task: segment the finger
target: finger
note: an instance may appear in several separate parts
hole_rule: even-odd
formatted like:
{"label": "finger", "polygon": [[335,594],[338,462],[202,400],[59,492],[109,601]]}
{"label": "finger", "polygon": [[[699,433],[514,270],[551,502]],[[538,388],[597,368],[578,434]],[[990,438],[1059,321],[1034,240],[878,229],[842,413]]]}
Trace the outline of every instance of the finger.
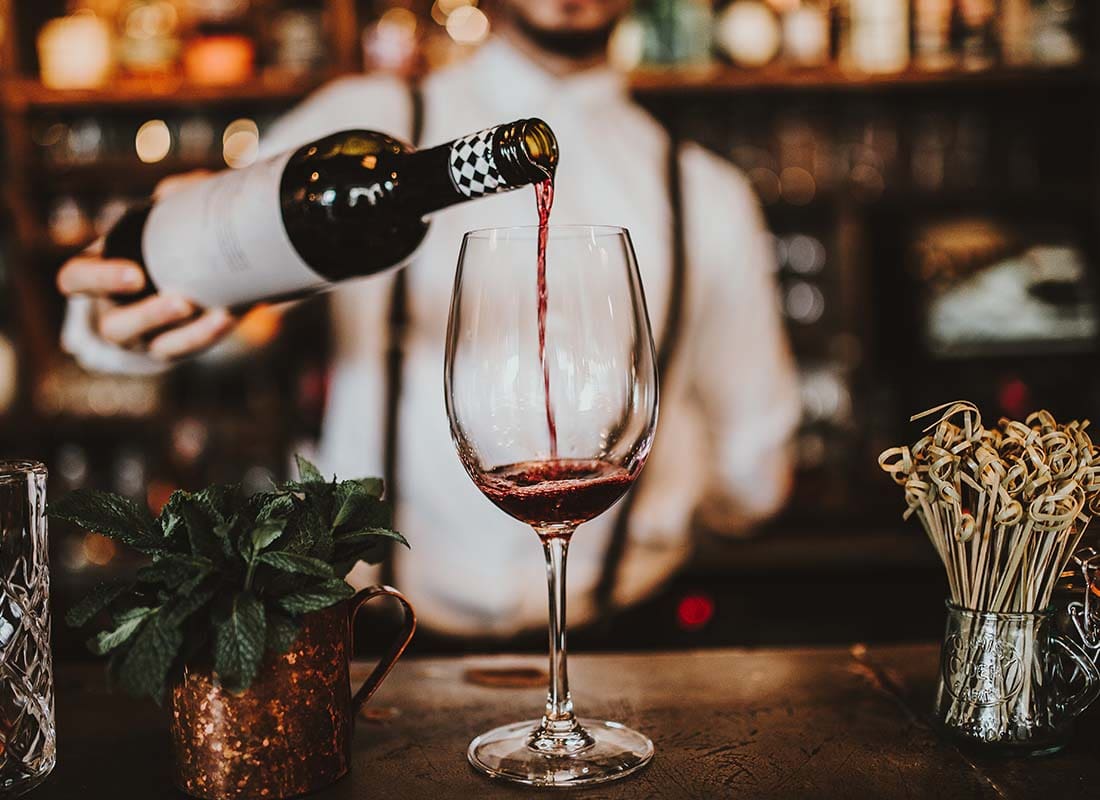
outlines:
{"label": "finger", "polygon": [[105,237],[99,237],[81,251],[81,256],[101,256],[105,245]]}
{"label": "finger", "polygon": [[156,358],[164,360],[173,360],[192,354],[210,347],[231,331],[237,321],[225,308],[206,311],[195,321],[158,335],[149,345],[149,353]]}
{"label": "finger", "polygon": [[162,295],[157,295],[123,306],[114,306],[99,317],[99,331],[101,336],[108,341],[118,344],[127,344],[146,334],[174,323],[182,322],[194,314],[195,308],[190,302],[182,298]]}
{"label": "finger", "polygon": [[66,296],[82,293],[102,295],[133,294],[141,291],[145,286],[145,276],[140,266],[128,260],[79,256],[68,261],[58,273],[56,283],[60,292]]}

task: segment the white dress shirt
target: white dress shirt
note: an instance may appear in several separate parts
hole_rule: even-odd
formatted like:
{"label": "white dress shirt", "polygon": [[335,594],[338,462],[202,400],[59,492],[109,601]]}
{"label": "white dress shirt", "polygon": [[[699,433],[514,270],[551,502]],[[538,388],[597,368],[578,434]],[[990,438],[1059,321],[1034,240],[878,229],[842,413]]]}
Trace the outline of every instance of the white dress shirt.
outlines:
{"label": "white dress shirt", "polygon": [[[695,146],[686,146],[681,153],[688,280],[679,353],[662,381],[660,422],[633,511],[628,542],[613,597],[617,606],[635,602],[654,592],[689,556],[691,515],[705,493],[720,493],[747,523],[773,512],[786,496],[789,467],[787,442],[799,416],[795,375],[778,314],[771,242],[749,184],[731,164]],[[413,546],[396,554],[396,584],[412,599],[424,624],[456,634],[504,635],[546,623],[545,571],[535,533],[494,507],[469,480],[453,448],[442,395],[445,331],[454,270],[463,233],[474,228],[536,224],[534,193],[522,190],[460,205],[439,214],[407,270],[410,320],[406,335],[398,446],[400,498],[396,521]],[[558,137],[561,154],[552,224],[607,224],[628,227],[634,241],[656,338],[660,342],[669,297],[672,237],[665,164],[668,140],[662,128],[628,98],[620,76],[602,69],[556,79],[502,40],[493,40],[465,62],[433,74],[424,82],[424,147],[504,122],[535,115],[547,121]],[[393,275],[347,283],[332,294],[337,347],[320,451],[321,467],[342,477],[383,474],[386,323]],[[264,138],[265,153],[278,153],[345,128],[377,129],[409,139],[412,107],[406,85],[387,77],[357,76],[334,81],[293,110]],[[569,551],[570,621],[580,624],[594,615],[593,595],[617,513],[616,507],[580,528]],[[66,347],[97,369],[110,368],[109,346],[90,339],[89,326],[74,313],[66,332]],[[353,572],[352,582],[368,582],[375,576],[363,564]],[[129,353],[119,369],[140,369]]]}

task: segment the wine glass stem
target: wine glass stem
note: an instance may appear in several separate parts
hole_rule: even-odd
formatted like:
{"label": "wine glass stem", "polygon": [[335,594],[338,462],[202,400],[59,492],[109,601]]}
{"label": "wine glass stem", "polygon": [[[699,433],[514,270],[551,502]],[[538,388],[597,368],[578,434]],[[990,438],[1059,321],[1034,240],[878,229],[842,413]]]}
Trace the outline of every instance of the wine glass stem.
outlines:
{"label": "wine glass stem", "polygon": [[549,601],[550,681],[543,727],[557,731],[571,730],[575,725],[573,707],[568,684],[566,636],[566,558],[571,531],[564,534],[560,531],[555,531],[554,535],[540,534],[546,559]]}

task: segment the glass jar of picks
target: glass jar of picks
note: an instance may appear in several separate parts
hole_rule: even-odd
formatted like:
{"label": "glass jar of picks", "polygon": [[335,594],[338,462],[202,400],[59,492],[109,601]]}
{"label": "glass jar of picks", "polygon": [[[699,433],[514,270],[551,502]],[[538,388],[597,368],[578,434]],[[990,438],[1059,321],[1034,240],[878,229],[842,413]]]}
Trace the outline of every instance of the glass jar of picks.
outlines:
{"label": "glass jar of picks", "polygon": [[1048,411],[1035,412],[1023,422],[1001,419],[995,428],[984,428],[978,408],[969,402],[953,402],[916,415],[913,420],[940,414],[914,445],[890,448],[879,456],[879,464],[904,490],[907,508],[903,517],[917,517],[946,569],[950,596],[934,710],[937,723],[957,744],[985,753],[1033,755],[1055,752],[1066,744],[1076,718],[1100,693],[1100,673],[1077,640],[1058,631],[1051,599],[1060,576],[1077,549],[1100,495],[1100,453],[1087,432],[1088,422],[1057,423]]}

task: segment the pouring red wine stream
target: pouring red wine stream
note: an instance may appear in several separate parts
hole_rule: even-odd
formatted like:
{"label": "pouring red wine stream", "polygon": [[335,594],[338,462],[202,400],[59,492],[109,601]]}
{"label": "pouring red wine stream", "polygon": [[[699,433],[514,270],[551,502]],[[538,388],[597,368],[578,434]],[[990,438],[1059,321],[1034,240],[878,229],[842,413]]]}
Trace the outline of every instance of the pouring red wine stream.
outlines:
{"label": "pouring red wine stream", "polygon": [[637,473],[602,460],[571,460],[559,458],[556,419],[551,398],[550,369],[546,351],[548,296],[546,252],[549,235],[549,219],[554,197],[554,178],[550,178],[534,184],[539,222],[537,245],[537,315],[539,356],[543,377],[546,422],[550,441],[550,456],[548,460],[506,465],[481,473],[475,479],[482,492],[500,508],[515,518],[537,527],[574,527],[600,514],[621,497],[631,485]]}
{"label": "pouring red wine stream", "polygon": [[551,460],[557,461],[558,454],[556,421],[551,401],[549,364],[546,355],[546,327],[548,300],[548,290],[546,278],[546,253],[548,237],[548,225],[554,197],[554,179],[551,177],[534,185],[539,222],[537,257],[537,283],[538,301],[537,320],[540,364],[542,368],[545,399],[545,411],[550,443]]}

